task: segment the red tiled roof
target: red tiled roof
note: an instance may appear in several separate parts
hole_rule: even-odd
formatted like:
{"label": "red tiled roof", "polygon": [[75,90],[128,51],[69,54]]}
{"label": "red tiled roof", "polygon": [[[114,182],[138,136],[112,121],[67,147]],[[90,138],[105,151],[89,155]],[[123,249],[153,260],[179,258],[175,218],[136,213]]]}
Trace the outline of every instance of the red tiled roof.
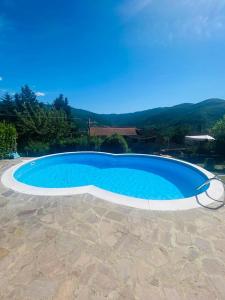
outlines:
{"label": "red tiled roof", "polygon": [[111,127],[90,127],[90,135],[93,136],[110,136],[117,133],[123,136],[136,136],[137,134],[136,130],[138,130],[134,127],[125,128]]}

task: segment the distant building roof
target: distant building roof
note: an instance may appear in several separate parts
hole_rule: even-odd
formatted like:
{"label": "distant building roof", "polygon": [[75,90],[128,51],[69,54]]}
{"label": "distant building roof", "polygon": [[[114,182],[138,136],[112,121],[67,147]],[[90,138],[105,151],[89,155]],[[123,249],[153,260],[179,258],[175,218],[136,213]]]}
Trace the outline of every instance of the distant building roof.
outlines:
{"label": "distant building roof", "polygon": [[195,136],[186,136],[184,137],[188,140],[199,141],[212,141],[216,139],[208,135],[197,135]]}
{"label": "distant building roof", "polygon": [[90,127],[90,135],[93,136],[110,136],[117,133],[123,136],[136,136],[137,134],[137,129],[134,127],[126,127],[128,128],[123,127],[119,128],[120,127]]}

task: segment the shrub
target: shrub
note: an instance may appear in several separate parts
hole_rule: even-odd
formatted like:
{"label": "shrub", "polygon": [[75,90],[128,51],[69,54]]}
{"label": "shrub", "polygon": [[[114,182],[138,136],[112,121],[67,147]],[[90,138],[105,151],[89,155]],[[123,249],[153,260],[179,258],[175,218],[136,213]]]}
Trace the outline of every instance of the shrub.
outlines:
{"label": "shrub", "polygon": [[1,159],[6,158],[10,156],[10,152],[12,152],[16,151],[16,145],[17,133],[15,128],[13,125],[3,122],[1,122],[0,125],[0,157]]}
{"label": "shrub", "polygon": [[103,140],[99,137],[93,136],[94,137],[90,137],[89,140],[89,149],[92,151],[100,151]]}
{"label": "shrub", "polygon": [[128,152],[128,145],[126,141],[123,136],[117,135],[119,134],[114,134],[114,135],[107,137],[106,137],[101,146],[101,150],[104,152],[120,153],[124,153]]}
{"label": "shrub", "polygon": [[59,152],[63,152],[84,151],[99,151],[102,141],[102,139],[98,137],[89,137],[85,135],[80,137],[72,138],[65,138],[61,140],[60,140],[56,143],[51,144],[51,152],[55,153]]}
{"label": "shrub", "polygon": [[211,130],[212,134],[215,136],[216,140],[214,144],[215,144],[215,149],[216,153],[222,155],[224,158],[225,156],[225,115],[223,118],[217,121]]}
{"label": "shrub", "polygon": [[44,155],[49,153],[50,147],[48,143],[39,141],[30,141],[27,146],[24,147],[24,151],[25,150],[27,155],[30,156],[39,156]]}

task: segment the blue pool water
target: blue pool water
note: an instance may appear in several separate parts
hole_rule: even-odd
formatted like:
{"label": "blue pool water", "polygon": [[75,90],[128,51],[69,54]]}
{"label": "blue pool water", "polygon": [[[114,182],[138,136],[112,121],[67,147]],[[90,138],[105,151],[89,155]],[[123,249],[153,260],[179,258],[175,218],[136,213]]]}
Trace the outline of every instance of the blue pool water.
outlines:
{"label": "blue pool water", "polygon": [[[181,162],[175,161],[160,157],[150,156],[127,155],[115,156],[97,153],[69,153],[50,156],[41,158],[33,162],[29,162],[17,169],[14,175],[16,180],[25,184],[37,187],[48,188],[63,188],[93,185],[106,190],[120,194],[144,199],[161,200],[167,200],[185,198],[197,195],[196,188],[207,180],[207,177],[201,172],[195,168]],[[206,191],[207,185],[204,189]],[[197,192],[199,193],[203,191],[203,190]]]}

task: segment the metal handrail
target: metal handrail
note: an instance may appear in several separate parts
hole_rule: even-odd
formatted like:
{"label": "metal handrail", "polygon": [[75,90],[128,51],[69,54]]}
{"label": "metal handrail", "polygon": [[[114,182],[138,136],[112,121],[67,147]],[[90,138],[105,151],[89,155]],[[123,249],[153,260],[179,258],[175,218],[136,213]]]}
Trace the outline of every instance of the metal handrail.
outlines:
{"label": "metal handrail", "polygon": [[[210,178],[201,185],[200,186],[196,188],[196,190],[200,190],[202,188],[206,185],[210,183],[212,180],[216,180],[221,182],[223,185],[224,191],[225,193],[225,184],[223,180],[218,177],[218,175],[213,176],[215,177]],[[222,201],[216,200],[215,201],[223,203],[224,206],[225,204],[225,195],[224,198]]]}

